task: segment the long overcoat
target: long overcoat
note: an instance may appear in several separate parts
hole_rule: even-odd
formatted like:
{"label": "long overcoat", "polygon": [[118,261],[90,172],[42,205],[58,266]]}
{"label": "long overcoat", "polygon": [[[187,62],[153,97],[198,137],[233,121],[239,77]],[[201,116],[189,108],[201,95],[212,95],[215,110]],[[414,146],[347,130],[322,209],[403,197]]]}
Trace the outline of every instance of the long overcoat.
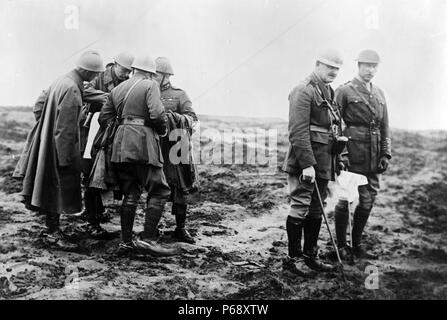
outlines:
{"label": "long overcoat", "polygon": [[80,157],[79,140],[79,126],[78,121],[82,103],[83,82],[77,71],[73,70],[55,81],[39,98],[35,105],[34,112],[37,121],[27,138],[24,149],[13,174],[14,177],[23,178],[23,189],[21,194],[27,207],[37,210],[61,213],[73,213],[81,211]]}

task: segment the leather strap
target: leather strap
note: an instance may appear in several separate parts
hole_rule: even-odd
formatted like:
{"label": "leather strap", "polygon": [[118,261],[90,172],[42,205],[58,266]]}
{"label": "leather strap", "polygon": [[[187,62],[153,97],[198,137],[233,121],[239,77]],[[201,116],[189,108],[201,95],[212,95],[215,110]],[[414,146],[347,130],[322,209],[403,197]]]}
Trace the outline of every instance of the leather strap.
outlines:
{"label": "leather strap", "polygon": [[121,119],[122,114],[125,104],[126,103],[129,96],[132,91],[136,86],[137,84],[143,80],[144,79],[138,79],[130,88],[126,94],[122,102],[117,108],[117,119]]}
{"label": "leather strap", "polygon": [[351,87],[367,106],[370,111],[371,111],[374,116],[376,115],[376,111],[369,103],[361,93],[355,87],[351,82],[349,85]]}

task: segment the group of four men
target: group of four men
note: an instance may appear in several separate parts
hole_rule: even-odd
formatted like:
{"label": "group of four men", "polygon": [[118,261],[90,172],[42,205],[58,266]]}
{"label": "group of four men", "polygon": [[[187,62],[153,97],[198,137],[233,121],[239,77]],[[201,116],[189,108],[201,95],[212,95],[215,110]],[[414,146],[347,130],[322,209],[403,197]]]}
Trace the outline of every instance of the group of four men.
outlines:
{"label": "group of four men", "polygon": [[[82,210],[81,183],[81,171],[83,176],[85,210],[89,226],[88,230],[93,238],[106,239],[109,235],[100,225],[105,211],[101,195],[102,190],[89,186],[94,160],[83,157],[94,113],[100,112],[98,120],[100,126],[99,135],[116,121],[111,149],[110,161],[113,167],[120,193],[123,197],[120,210],[121,236],[120,251],[127,252],[138,250],[161,255],[174,252],[157,244],[158,226],[166,203],[169,199],[173,202],[172,211],[176,218],[175,239],[194,244],[194,239],[185,228],[187,206],[185,197],[188,193],[196,191],[193,165],[171,163],[169,157],[169,132],[179,128],[183,129],[187,139],[198,119],[186,92],[171,85],[170,78],[174,73],[168,58],[160,57],[154,61],[150,56],[135,56],[125,51],[115,57],[115,61],[104,68],[101,56],[96,51],[87,51],[80,56],[75,69],[58,79],[38,98],[34,109],[36,124],[28,136],[24,150],[13,175],[24,180],[22,194],[26,207],[45,214],[47,230],[44,234],[47,242],[56,247],[68,250],[76,249],[77,245],[71,242],[61,230],[59,225],[60,213],[77,213]],[[144,189],[148,192],[145,214],[144,231],[134,240],[132,233],[137,204]]]}
{"label": "group of four men", "polygon": [[[385,171],[391,158],[391,144],[387,108],[383,91],[370,82],[377,71],[380,58],[375,50],[362,50],[357,58],[358,74],[354,79],[341,86],[334,92],[329,83],[334,81],[343,62],[340,53],[331,49],[321,53],[317,59],[314,72],[294,89],[289,96],[289,137],[290,145],[283,168],[288,174],[288,182],[291,202],[286,224],[288,239],[288,256],[284,261],[284,268],[292,273],[303,274],[307,268],[319,271],[332,271],[334,267],[317,259],[318,248],[317,244],[327,192],[328,182],[334,179],[337,171],[346,170],[366,176],[368,184],[358,187],[359,202],[354,212],[352,231],[352,248],[348,245],[346,240],[349,215],[348,208],[348,201],[340,200],[335,207],[335,220],[337,244],[342,259],[350,260],[354,258],[374,258],[373,254],[365,250],[361,243],[363,231],[371,211],[379,189],[379,175]],[[347,143],[340,148],[341,136],[347,137]],[[301,243],[304,231],[304,243],[302,248]]]}

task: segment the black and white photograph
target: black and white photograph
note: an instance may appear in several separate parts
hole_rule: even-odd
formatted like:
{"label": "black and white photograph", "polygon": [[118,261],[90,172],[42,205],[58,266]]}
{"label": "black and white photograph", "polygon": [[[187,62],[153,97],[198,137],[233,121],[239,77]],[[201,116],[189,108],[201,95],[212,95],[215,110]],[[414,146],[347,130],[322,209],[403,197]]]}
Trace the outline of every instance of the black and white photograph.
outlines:
{"label": "black and white photograph", "polygon": [[0,50],[1,54],[0,101],[0,300],[125,300],[178,301],[166,310],[182,318],[273,317],[275,300],[292,305],[299,300],[446,300],[447,292],[447,0],[0,0]]}

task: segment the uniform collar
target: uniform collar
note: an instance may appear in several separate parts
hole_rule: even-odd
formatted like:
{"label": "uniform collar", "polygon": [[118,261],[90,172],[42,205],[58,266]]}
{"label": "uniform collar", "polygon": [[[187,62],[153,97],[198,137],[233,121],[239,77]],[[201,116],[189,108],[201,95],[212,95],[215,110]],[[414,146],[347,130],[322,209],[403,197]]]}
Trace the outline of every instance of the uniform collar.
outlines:
{"label": "uniform collar", "polygon": [[84,82],[77,70],[75,70],[75,69],[71,71],[66,75],[74,81],[79,88],[81,92],[81,94],[84,90],[84,86],[83,84]]}
{"label": "uniform collar", "polygon": [[361,85],[364,88],[369,92],[372,92],[373,86],[372,82],[367,83],[357,75],[354,79],[354,81],[357,85]]}
{"label": "uniform collar", "polygon": [[[329,99],[329,95],[330,96],[332,96],[332,89],[330,85],[331,84],[324,83],[318,76],[315,72],[313,72],[310,77],[311,81],[317,86],[317,89],[320,93],[324,97],[328,96],[327,98]],[[326,90],[326,94],[325,94],[322,92],[319,91]]]}
{"label": "uniform collar", "polygon": [[171,88],[171,83],[169,82],[166,83],[162,85],[164,86],[161,86],[161,91],[164,91],[170,88]]}
{"label": "uniform collar", "polygon": [[147,79],[151,79],[144,76],[144,75],[140,73],[137,73],[133,75],[132,78],[133,79],[144,79],[142,80]]}

